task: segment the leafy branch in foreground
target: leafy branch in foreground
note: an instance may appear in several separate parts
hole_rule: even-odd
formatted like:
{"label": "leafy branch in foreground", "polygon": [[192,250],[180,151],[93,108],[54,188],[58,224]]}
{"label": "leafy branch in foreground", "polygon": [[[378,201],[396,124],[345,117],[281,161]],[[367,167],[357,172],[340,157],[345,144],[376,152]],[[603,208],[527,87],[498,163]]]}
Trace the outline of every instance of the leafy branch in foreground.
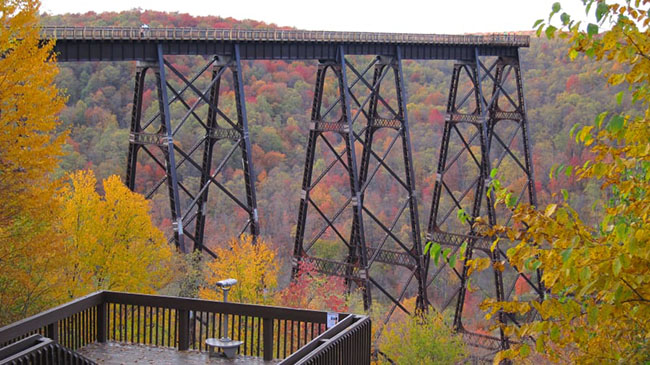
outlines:
{"label": "leafy branch in foreground", "polygon": [[[596,60],[610,60],[625,67],[617,67],[618,72],[604,73],[610,85],[628,83],[632,102],[642,106],[643,113],[599,114],[592,125],[574,129],[576,141],[591,149],[591,159],[581,166],[565,167],[564,172],[581,180],[599,181],[604,198],[598,224],[594,226],[582,221],[577,211],[569,205],[567,191],[562,191],[562,201],[539,209],[525,205],[514,207],[506,190],[496,189],[496,202],[513,208],[515,225],[526,229],[522,230],[499,226],[489,229],[488,234],[505,236],[520,243],[506,252],[512,264],[530,271],[539,268],[543,270],[543,281],[548,292],[543,302],[518,298],[508,302],[485,301],[482,306],[490,316],[499,311],[526,313],[532,311],[539,313],[537,320],[517,327],[505,327],[506,334],[520,338],[520,343],[498,355],[494,363],[504,358],[524,358],[530,356],[532,349],[551,360],[584,363],[642,363],[650,360],[650,234],[650,64],[650,52],[648,0],[628,1],[623,5],[592,1],[585,1],[586,11],[595,15],[598,24],[590,24],[584,29],[566,13],[561,13],[562,29],[537,21],[538,33],[544,32],[550,37],[558,33],[570,43],[569,55],[573,60],[581,54]],[[560,3],[555,3],[550,18],[561,11]],[[619,94],[616,101],[620,104],[624,94]],[[605,25],[609,30],[598,33]]]}

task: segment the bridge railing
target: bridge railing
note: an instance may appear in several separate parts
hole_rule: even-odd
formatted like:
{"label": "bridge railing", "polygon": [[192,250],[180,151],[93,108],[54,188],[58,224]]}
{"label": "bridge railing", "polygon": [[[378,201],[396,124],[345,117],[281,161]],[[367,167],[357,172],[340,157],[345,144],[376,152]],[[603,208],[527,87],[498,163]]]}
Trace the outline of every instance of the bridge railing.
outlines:
{"label": "bridge railing", "polygon": [[464,45],[528,46],[530,37],[516,34],[460,35],[396,33],[346,32],[289,30],[261,29],[219,29],[197,28],[168,28],[104,27],[43,27],[42,32],[45,38],[81,40],[113,39],[118,40],[207,40],[288,42],[286,41],[323,42],[383,43],[459,44]]}

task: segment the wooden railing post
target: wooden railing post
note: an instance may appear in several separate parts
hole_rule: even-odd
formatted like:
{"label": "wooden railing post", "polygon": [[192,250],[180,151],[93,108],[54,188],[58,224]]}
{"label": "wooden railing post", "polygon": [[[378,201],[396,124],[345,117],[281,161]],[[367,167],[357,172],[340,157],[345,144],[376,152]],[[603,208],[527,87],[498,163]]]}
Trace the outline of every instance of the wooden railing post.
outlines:
{"label": "wooden railing post", "polygon": [[107,309],[107,305],[104,301],[103,303],[97,305],[96,330],[97,328],[96,338],[97,336],[97,342],[104,343],[107,341],[107,322],[108,318]]}
{"label": "wooden railing post", "polygon": [[53,340],[54,342],[58,342],[58,321],[55,321],[47,326],[46,333],[46,337],[47,337]]}
{"label": "wooden railing post", "polygon": [[184,351],[189,349],[189,341],[190,337],[189,330],[189,310],[177,310],[178,316],[178,350],[180,351]]}
{"label": "wooden railing post", "polygon": [[273,346],[274,348],[273,339],[273,318],[263,318],[263,357],[264,361],[269,361],[273,360]]}

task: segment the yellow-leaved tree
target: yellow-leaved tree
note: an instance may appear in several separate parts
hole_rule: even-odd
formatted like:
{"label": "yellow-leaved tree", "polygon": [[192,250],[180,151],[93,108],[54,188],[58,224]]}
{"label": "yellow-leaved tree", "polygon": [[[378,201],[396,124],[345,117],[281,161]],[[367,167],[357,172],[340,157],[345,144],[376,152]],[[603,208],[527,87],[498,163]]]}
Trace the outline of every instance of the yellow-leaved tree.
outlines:
{"label": "yellow-leaved tree", "polygon": [[275,252],[264,239],[258,238],[254,243],[251,235],[243,235],[238,238],[232,238],[225,247],[215,249],[216,258],[207,263],[205,271],[206,275],[204,285],[199,291],[199,296],[206,299],[223,300],[223,295],[220,289],[216,287],[216,282],[224,279],[233,278],[239,282],[230,290],[229,300],[242,303],[269,304],[273,298],[273,290],[277,287],[278,265]]}
{"label": "yellow-leaved tree", "polygon": [[[582,57],[616,62],[620,66],[604,72],[610,85],[627,84],[630,98],[637,108],[621,113],[604,112],[595,118],[593,125],[574,128],[576,141],[590,148],[592,158],[583,165],[565,169],[565,173],[574,175],[580,180],[593,180],[600,183],[604,199],[598,203],[602,208],[597,226],[586,224],[569,204],[565,190],[558,198],[559,202],[540,208],[525,206],[514,207],[514,220],[527,229],[520,231],[497,226],[488,233],[505,235],[520,243],[507,251],[509,260],[518,267],[530,271],[543,269],[543,282],[548,291],[544,300],[540,302],[515,297],[511,302],[486,302],[483,306],[492,315],[499,310],[524,314],[535,311],[540,315],[531,322],[505,328],[506,332],[519,339],[510,350],[501,352],[494,363],[503,358],[526,358],[535,352],[553,361],[601,364],[608,363],[641,364],[650,362],[650,41],[648,5],[650,0],[625,1],[620,4],[608,4],[604,1],[586,0],[585,5],[587,13],[595,17],[596,22],[585,25],[574,21],[569,14],[561,13],[561,29],[540,20],[537,24],[539,33],[545,32],[548,37],[558,36],[569,40],[569,58]],[[497,203],[509,205],[508,192],[497,187]],[[561,4],[555,3],[550,17],[561,12]],[[627,92],[617,94],[619,105]]]}
{"label": "yellow-leaved tree", "polygon": [[103,181],[104,196],[100,196],[96,189],[97,180],[91,171],[80,171],[71,175],[71,185],[65,189],[61,197],[63,208],[61,223],[64,236],[64,251],[60,254],[66,258],[66,263],[61,269],[58,284],[63,286],[57,291],[65,294],[66,299],[72,299],[101,289],[145,293],[152,293],[168,284],[172,278],[173,270],[173,251],[160,230],[153,224],[149,215],[149,203],[142,195],[130,191],[120,180],[118,176],[111,176]]}
{"label": "yellow-leaved tree", "polygon": [[57,133],[58,119],[57,114],[63,107],[65,101],[52,82],[59,71],[51,54],[53,42],[40,42],[38,19],[39,0],[0,0],[0,228],[0,324],[9,322],[40,310],[49,305],[51,292],[49,271],[60,264],[59,258],[61,240],[54,226],[59,208],[55,194],[58,183],[51,177],[57,167],[65,135]]}
{"label": "yellow-leaved tree", "polygon": [[[420,365],[447,364],[459,364],[467,355],[466,347],[460,334],[454,332],[444,321],[442,314],[433,310],[429,311],[410,316],[400,316],[399,320],[391,320],[385,329],[379,341],[378,348],[381,354],[378,358],[380,364],[416,364]],[[415,313],[415,300],[412,300],[412,308]]]}

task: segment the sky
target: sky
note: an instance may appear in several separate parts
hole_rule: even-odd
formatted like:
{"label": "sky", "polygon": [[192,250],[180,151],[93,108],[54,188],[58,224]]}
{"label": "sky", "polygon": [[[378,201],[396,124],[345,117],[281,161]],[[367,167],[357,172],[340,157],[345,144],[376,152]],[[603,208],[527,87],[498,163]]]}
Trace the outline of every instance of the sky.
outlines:
{"label": "sky", "polygon": [[[291,26],[301,29],[312,30],[386,32],[453,34],[485,32],[501,32],[530,30],[537,19],[547,18],[553,4],[556,0],[394,0],[361,1],[357,0],[334,0],[318,1],[296,0],[116,0],[95,1],[83,0],[42,0],[41,10],[51,14],[120,11],[136,8],[161,11],[187,13],[194,15],[208,15],[258,20],[282,26]],[[581,0],[564,0],[562,9],[575,16],[584,15]]]}

